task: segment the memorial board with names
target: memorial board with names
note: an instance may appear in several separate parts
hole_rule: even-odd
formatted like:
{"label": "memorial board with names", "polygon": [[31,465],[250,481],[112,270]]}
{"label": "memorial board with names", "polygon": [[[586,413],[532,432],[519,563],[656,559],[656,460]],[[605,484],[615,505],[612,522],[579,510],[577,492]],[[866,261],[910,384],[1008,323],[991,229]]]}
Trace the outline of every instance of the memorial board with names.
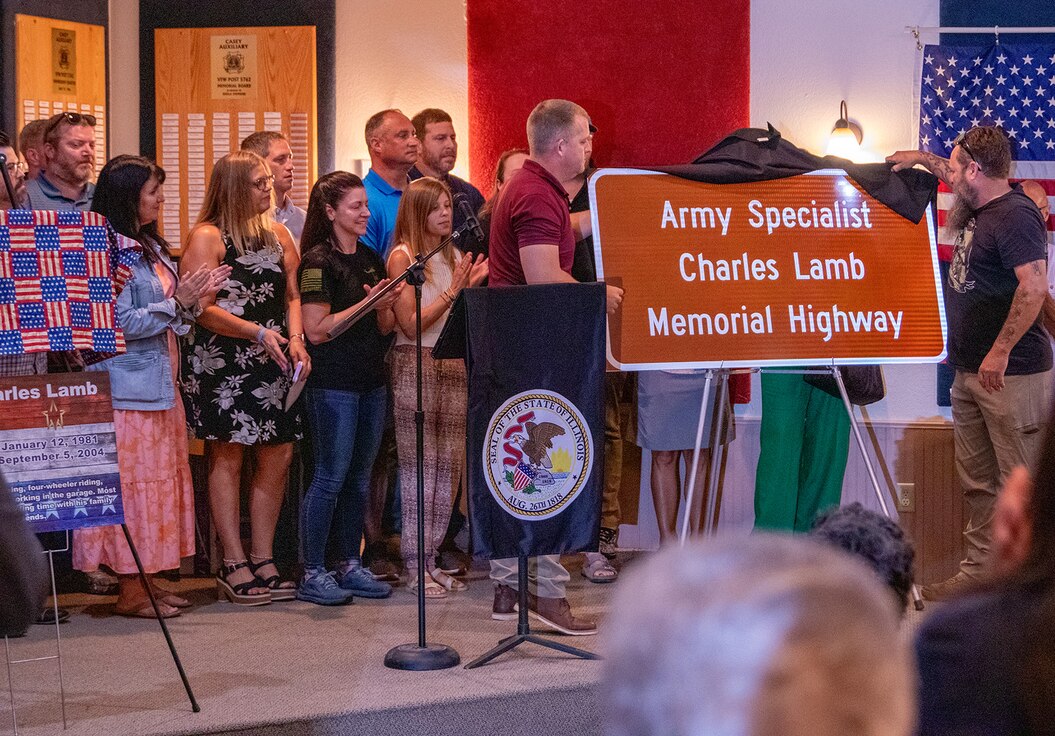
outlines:
{"label": "memorial board with names", "polygon": [[34,531],[40,532],[119,524],[123,522],[115,431],[108,373],[100,370],[72,373],[0,378],[0,470]]}
{"label": "memorial board with names", "polygon": [[62,111],[95,116],[95,153],[96,173],[107,162],[106,51],[106,35],[104,26],[19,14],[15,15],[16,68],[15,73],[18,130],[34,120],[45,119]]}
{"label": "memorial board with names", "polygon": [[159,225],[170,243],[181,248],[200,211],[214,161],[240,148],[241,140],[257,130],[271,130],[283,133],[289,141],[295,162],[294,182],[290,197],[296,205],[306,208],[310,186],[317,176],[316,86],[315,27],[307,26],[155,29],[155,66],[157,161],[167,173],[166,202]]}

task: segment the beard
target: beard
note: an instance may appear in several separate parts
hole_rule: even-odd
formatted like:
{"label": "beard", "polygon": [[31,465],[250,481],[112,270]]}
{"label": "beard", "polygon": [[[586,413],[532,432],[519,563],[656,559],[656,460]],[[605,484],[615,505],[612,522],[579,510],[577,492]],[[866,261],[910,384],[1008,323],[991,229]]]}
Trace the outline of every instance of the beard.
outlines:
{"label": "beard", "polygon": [[951,232],[956,233],[964,229],[974,215],[974,210],[967,203],[964,197],[957,196],[953,205],[948,212],[945,227]]}

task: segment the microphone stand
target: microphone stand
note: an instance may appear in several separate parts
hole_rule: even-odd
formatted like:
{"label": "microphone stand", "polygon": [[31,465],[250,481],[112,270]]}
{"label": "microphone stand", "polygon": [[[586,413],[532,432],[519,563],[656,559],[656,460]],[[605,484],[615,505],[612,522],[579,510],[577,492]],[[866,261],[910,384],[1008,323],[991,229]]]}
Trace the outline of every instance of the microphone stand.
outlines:
{"label": "microphone stand", "polygon": [[426,671],[450,668],[460,664],[460,656],[451,646],[426,642],[425,594],[424,523],[424,413],[423,409],[421,319],[422,287],[425,281],[426,262],[452,242],[456,243],[472,225],[470,221],[464,223],[434,249],[423,256],[419,254],[406,270],[372,297],[360,308],[332,328],[327,334],[331,339],[343,333],[369,312],[379,300],[404,281],[413,286],[415,291],[416,329],[416,400],[415,423],[416,427],[417,507],[417,581],[418,639],[416,643],[398,645],[387,652],[384,659],[384,666],[394,669],[416,671]]}
{"label": "microphone stand", "polygon": [[15,199],[13,187],[7,167],[7,158],[5,154],[0,153],[0,172],[2,175],[10,206],[10,209],[21,209]]}

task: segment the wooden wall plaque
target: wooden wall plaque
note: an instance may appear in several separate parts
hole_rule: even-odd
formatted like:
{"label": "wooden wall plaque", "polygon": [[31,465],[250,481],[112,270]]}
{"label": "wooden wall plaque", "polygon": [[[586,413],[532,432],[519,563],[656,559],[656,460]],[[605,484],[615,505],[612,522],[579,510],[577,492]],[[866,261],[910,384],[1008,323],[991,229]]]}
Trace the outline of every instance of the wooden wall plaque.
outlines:
{"label": "wooden wall plaque", "polygon": [[276,130],[288,136],[296,167],[291,197],[298,206],[306,207],[309,190],[318,173],[315,28],[310,26],[279,27],[186,28],[154,30],[157,163],[166,170],[166,201],[160,225],[166,240],[181,246],[198,216],[214,161],[239,148],[242,139],[256,130]]}

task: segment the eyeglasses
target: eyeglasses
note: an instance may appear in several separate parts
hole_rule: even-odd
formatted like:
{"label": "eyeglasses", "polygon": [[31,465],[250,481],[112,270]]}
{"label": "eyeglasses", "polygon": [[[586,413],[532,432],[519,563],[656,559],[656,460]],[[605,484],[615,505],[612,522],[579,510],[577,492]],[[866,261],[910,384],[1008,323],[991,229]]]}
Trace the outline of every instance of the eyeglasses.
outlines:
{"label": "eyeglasses", "polygon": [[965,131],[964,133],[960,134],[954,142],[954,146],[958,145],[978,167],[978,169],[984,173],[983,168],[972,151],[967,141],[967,135],[972,131]]}
{"label": "eyeglasses", "polygon": [[272,175],[267,175],[267,176],[257,179],[251,182],[252,186],[261,191],[269,191],[272,187],[273,182],[275,177]]}
{"label": "eyeglasses", "polygon": [[6,168],[9,174],[13,175],[18,172],[25,173],[28,168],[27,164],[21,161],[16,162],[9,162],[6,164]]}
{"label": "eyeglasses", "polygon": [[65,112],[53,116],[54,118],[44,131],[44,140],[48,141],[61,123],[65,121],[71,126],[84,125],[94,128],[97,122],[96,117],[90,114],[83,114],[75,112]]}

